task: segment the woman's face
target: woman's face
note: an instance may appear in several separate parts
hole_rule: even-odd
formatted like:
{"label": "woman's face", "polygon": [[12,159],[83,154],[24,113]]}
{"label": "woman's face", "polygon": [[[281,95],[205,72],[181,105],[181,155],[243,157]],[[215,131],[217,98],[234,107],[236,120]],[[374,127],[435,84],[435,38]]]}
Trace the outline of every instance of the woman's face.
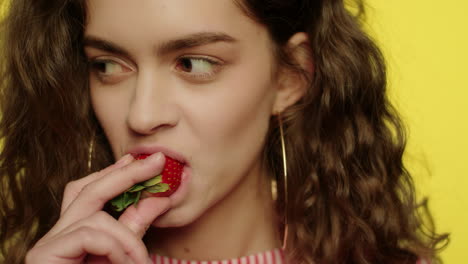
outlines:
{"label": "woman's face", "polygon": [[117,0],[88,0],[88,22],[85,32],[85,51],[91,63],[90,86],[94,110],[106,134],[116,158],[128,153],[151,153],[162,150],[166,154],[187,161],[184,193],[174,194],[172,209],[154,223],[159,226],[182,226],[193,221],[207,210],[233,196],[241,197],[259,191],[259,179],[265,176],[261,163],[262,148],[275,101],[276,91],[273,79],[274,63],[271,42],[265,28],[249,19],[232,0],[141,0],[137,1]]}

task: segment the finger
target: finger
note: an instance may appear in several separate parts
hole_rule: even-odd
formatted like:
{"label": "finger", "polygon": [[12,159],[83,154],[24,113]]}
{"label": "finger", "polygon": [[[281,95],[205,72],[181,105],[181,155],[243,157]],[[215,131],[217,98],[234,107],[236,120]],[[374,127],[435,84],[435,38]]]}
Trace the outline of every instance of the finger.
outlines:
{"label": "finger", "polygon": [[128,227],[137,237],[142,238],[148,229],[158,216],[166,212],[170,207],[170,199],[165,197],[150,197],[144,199],[140,201],[136,207],[132,206],[128,207],[120,217],[118,221]]}
{"label": "finger", "polygon": [[73,200],[75,199],[85,186],[98,179],[106,175],[131,163],[134,159],[131,154],[127,154],[122,157],[115,163],[111,165],[100,171],[91,174],[85,177],[75,181],[71,182],[67,185],[65,189],[61,207],[61,216],[63,213]]}
{"label": "finger", "polygon": [[85,256],[88,254],[106,257],[111,264],[123,264],[132,263],[132,260],[126,255],[122,245],[118,240],[107,234],[87,227],[83,227],[66,235],[34,248],[28,253],[28,259],[34,260],[35,263],[81,263]]}
{"label": "finger", "polygon": [[[86,260],[85,264],[111,264],[108,259],[107,257],[95,256],[91,256],[90,254]],[[128,262],[128,264],[132,264],[135,262]],[[148,263],[143,263],[146,264]]]}
{"label": "finger", "polygon": [[85,218],[101,210],[105,204],[107,202],[118,195],[122,193],[135,184],[151,178],[158,174],[162,171],[165,159],[162,153],[156,153],[144,160],[138,160],[129,164],[126,166],[109,173],[85,186],[76,198],[67,208],[60,220],[61,224],[67,226],[72,223]]}
{"label": "finger", "polygon": [[[85,231],[77,230],[81,233],[80,235],[85,237],[81,240],[80,249],[73,251],[72,249],[70,253],[76,253],[82,251],[92,255],[100,256],[105,257],[113,264],[123,264],[132,263],[131,259],[125,253],[122,246],[119,241],[115,239],[111,236],[103,232],[89,231]],[[66,251],[63,252],[66,254]],[[85,234],[82,233],[85,232]]]}
{"label": "finger", "polygon": [[99,211],[92,216],[75,223],[68,227],[56,236],[64,236],[81,228],[85,227],[100,231],[112,236],[118,240],[123,245],[125,253],[136,263],[144,263],[149,256],[145,245],[141,239],[134,234],[131,230],[108,214],[103,211]]}

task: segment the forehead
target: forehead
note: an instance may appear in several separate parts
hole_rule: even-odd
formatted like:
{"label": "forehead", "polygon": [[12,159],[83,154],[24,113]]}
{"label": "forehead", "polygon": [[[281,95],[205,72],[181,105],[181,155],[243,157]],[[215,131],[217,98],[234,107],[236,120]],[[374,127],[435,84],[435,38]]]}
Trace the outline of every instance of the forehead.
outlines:
{"label": "forehead", "polygon": [[247,17],[234,0],[109,0],[87,0],[88,16],[86,30],[86,34],[97,35],[123,41],[130,39],[137,39],[142,42],[147,41],[153,42],[163,39],[175,38],[179,36],[196,32],[224,32],[237,39],[253,40],[267,37],[266,31],[263,27]]}

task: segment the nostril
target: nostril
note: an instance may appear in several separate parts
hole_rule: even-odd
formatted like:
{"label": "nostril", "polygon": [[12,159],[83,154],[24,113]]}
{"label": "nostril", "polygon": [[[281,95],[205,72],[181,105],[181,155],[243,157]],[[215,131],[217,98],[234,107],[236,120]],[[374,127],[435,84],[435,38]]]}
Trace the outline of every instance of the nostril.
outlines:
{"label": "nostril", "polygon": [[175,126],[176,122],[169,121],[153,118],[155,119],[149,120],[140,120],[136,121],[134,120],[128,122],[128,126],[131,133],[139,135],[150,135],[160,131],[163,131],[170,128]]}
{"label": "nostril", "polygon": [[154,91],[149,92],[141,89],[135,94],[131,103],[127,118],[127,123],[130,130],[137,134],[146,135],[175,126],[178,121],[178,115],[177,106],[171,99],[171,95],[165,92],[161,93],[157,93]]}
{"label": "nostril", "polygon": [[133,109],[127,118],[127,122],[129,129],[133,132],[137,134],[146,135],[155,133],[157,131],[162,130],[165,128],[169,128],[175,125],[176,121],[175,115],[169,114],[165,111],[166,113],[162,115],[160,114],[156,114],[150,109]]}

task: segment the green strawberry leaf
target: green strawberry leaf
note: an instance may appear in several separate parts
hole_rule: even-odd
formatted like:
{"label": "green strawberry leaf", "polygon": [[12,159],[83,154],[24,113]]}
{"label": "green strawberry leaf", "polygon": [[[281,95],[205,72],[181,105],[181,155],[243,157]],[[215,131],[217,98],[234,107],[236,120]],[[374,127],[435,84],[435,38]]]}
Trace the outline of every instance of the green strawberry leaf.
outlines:
{"label": "green strawberry leaf", "polygon": [[141,193],[139,192],[135,192],[131,193],[127,192],[124,192],[124,193],[116,197],[110,201],[111,205],[112,205],[114,210],[118,212],[120,212],[124,210],[129,206],[139,200]]}
{"label": "green strawberry leaf", "polygon": [[135,185],[131,187],[131,188],[126,191],[128,192],[138,192],[146,188],[147,187],[139,184],[135,184]]}
{"label": "green strawberry leaf", "polygon": [[134,203],[133,203],[135,207],[136,207],[140,199],[141,195],[141,191],[137,193],[137,197],[135,199]]}
{"label": "green strawberry leaf", "polygon": [[146,187],[150,187],[155,185],[161,182],[162,181],[162,177],[163,176],[159,175],[142,183],[143,186]]}
{"label": "green strawberry leaf", "polygon": [[123,209],[127,208],[129,206],[135,202],[138,195],[138,193],[130,193],[126,192],[124,193],[125,195],[125,200],[123,205]]}
{"label": "green strawberry leaf", "polygon": [[114,210],[119,212],[123,210],[124,200],[125,199],[123,195],[120,195],[118,196],[112,200],[111,199],[111,203],[112,205]]}
{"label": "green strawberry leaf", "polygon": [[130,188],[125,192],[111,200],[110,202],[112,206],[115,211],[120,212],[124,210],[132,204],[137,205],[141,197],[141,191],[147,191],[151,193],[159,193],[164,192],[170,189],[169,185],[161,182],[163,176],[159,175],[142,183],[136,184]]}
{"label": "green strawberry leaf", "polygon": [[147,188],[144,190],[154,194],[157,193],[164,192],[170,189],[169,185],[164,183],[160,183],[158,184]]}

